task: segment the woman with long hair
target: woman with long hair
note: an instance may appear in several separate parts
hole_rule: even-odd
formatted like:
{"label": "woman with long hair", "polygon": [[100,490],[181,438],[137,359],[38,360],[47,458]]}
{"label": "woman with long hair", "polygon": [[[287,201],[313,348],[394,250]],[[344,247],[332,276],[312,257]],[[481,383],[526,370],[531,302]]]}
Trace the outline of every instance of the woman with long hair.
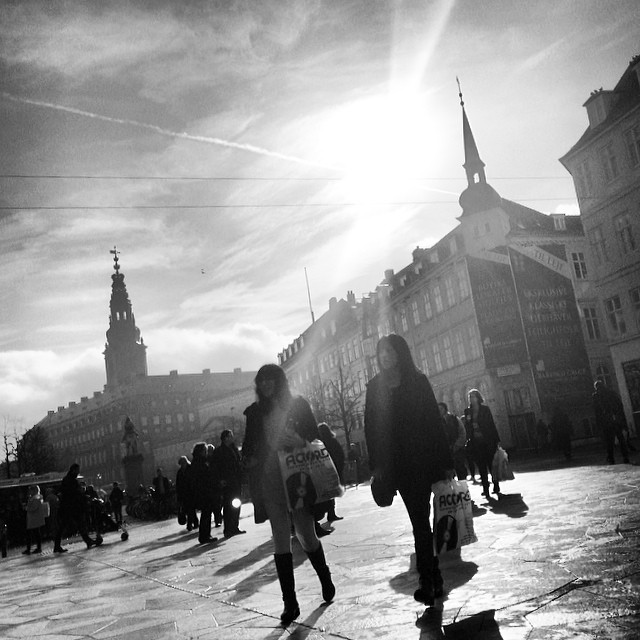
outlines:
{"label": "woman with long hair", "polygon": [[335,590],[325,558],[323,548],[316,534],[313,513],[305,508],[289,510],[279,465],[278,452],[304,446],[308,442],[318,438],[317,425],[309,404],[305,399],[291,394],[285,372],[276,364],[267,364],[260,368],[255,379],[257,400],[245,410],[246,422],[245,438],[242,449],[243,461],[249,472],[249,481],[256,523],[261,523],[268,519],[271,526],[274,544],[274,557],[284,605],[281,617],[283,624],[288,624],[301,614],[296,596],[291,541],[291,523],[293,523],[296,535],[320,580],[323,598],[327,603],[334,599]]}
{"label": "woman with long hair", "polygon": [[398,491],[406,507],[413,529],[419,585],[414,594],[416,600],[430,606],[434,604],[434,599],[443,596],[443,581],[434,552],[433,537],[429,519],[431,494],[431,484],[454,476],[453,464],[437,403],[429,381],[415,366],[408,345],[402,337],[392,334],[380,339],[377,346],[377,360],[380,372],[367,385],[365,408],[365,434],[369,455],[369,462],[374,480],[385,484],[393,491]]}
{"label": "woman with long hair", "polygon": [[[478,389],[471,389],[468,393],[469,406],[464,411],[464,420],[467,437],[467,445],[472,459],[478,467],[483,488],[483,495],[490,498],[488,474],[491,470],[493,458],[500,442],[500,438],[490,408],[484,402],[484,398]],[[498,494],[500,490],[498,479],[492,478],[494,482],[494,493]]]}

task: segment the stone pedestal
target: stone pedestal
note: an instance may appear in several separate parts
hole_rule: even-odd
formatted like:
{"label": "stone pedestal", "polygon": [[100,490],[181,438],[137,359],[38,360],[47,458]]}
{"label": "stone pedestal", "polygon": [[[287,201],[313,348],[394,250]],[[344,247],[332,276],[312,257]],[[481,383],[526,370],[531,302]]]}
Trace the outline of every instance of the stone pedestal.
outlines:
{"label": "stone pedestal", "polygon": [[138,494],[138,488],[140,484],[144,484],[143,465],[144,456],[139,453],[138,454],[125,456],[122,460],[125,472],[125,476],[126,490],[129,496],[134,496]]}

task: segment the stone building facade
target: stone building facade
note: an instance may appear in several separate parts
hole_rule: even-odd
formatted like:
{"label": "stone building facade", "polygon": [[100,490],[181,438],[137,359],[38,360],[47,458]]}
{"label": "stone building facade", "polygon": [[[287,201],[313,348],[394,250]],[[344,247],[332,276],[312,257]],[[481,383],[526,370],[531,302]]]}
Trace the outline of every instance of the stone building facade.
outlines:
{"label": "stone building facade", "polygon": [[488,183],[463,104],[464,163],[468,185],[460,197],[461,213],[458,226],[430,248],[415,248],[411,263],[398,272],[389,269],[375,290],[357,302],[351,292],[345,300],[331,301],[329,310],[278,356],[296,389],[312,398],[317,387],[326,387],[341,369],[348,368],[355,377],[357,392],[376,371],[375,346],[379,337],[393,332],[406,337],[418,367],[428,375],[438,399],[446,402],[455,414],[463,412],[470,388],[478,388],[492,409],[504,444],[524,449],[538,447],[537,420],[547,420],[558,405],[572,417],[575,438],[590,438],[595,434],[590,400],[592,379],[602,367],[611,366],[601,340],[586,340],[589,331],[578,310],[593,297],[593,285],[585,265],[586,241],[579,216],[547,215],[501,197]]}
{"label": "stone building facade", "polygon": [[233,408],[252,401],[254,372],[235,371],[216,373],[207,369],[195,374],[180,374],[175,370],[166,375],[147,375],[146,347],[137,328],[117,254],[114,250],[114,272],[112,276],[109,328],[104,352],[107,380],[103,390],[51,411],[37,425],[45,428],[50,441],[55,449],[59,467],[61,471],[74,462],[79,462],[84,477],[95,484],[104,485],[124,478],[122,459],[125,452],[122,442],[124,420],[129,416],[138,433],[138,451],[144,455],[143,474],[149,485],[157,467],[162,467],[169,478],[174,476],[179,455],[190,454],[194,443],[203,440],[218,445],[220,432],[233,423],[237,428],[245,423],[238,423]]}
{"label": "stone building facade", "polygon": [[589,126],[579,140],[560,160],[573,177],[582,221],[588,241],[587,254],[587,267],[595,284],[594,295],[582,308],[584,322],[588,324],[591,332],[606,348],[608,369],[600,371],[609,384],[620,392],[630,424],[635,424],[636,432],[640,427],[640,55],[631,61],[613,90],[595,90],[583,105],[587,111]]}

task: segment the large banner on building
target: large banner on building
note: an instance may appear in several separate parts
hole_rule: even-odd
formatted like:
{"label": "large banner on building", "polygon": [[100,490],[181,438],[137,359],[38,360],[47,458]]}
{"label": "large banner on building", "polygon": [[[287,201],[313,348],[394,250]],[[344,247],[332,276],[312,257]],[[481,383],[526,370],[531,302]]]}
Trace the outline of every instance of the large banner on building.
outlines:
{"label": "large banner on building", "polygon": [[527,355],[522,324],[519,316],[518,303],[508,255],[501,253],[487,251],[479,255],[467,257],[469,277],[486,367],[491,368],[505,367],[519,364],[527,360]]}
{"label": "large banner on building", "polygon": [[591,374],[578,310],[563,246],[552,245],[547,247],[514,247],[509,250],[527,344],[542,410],[550,413],[558,403],[567,412],[573,407],[583,407],[589,404],[592,390]]}

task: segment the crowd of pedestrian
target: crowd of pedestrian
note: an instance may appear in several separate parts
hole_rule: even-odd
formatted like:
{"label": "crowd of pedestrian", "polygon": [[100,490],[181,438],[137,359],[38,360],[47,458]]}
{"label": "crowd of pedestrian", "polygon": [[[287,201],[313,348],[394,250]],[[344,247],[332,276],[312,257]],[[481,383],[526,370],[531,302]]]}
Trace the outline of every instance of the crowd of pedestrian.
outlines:
{"label": "crowd of pedestrian", "polygon": [[[256,401],[245,410],[246,426],[244,442],[240,451],[231,430],[222,431],[218,445],[196,442],[190,456],[180,456],[175,481],[179,523],[189,531],[197,530],[199,545],[217,542],[211,528],[224,525],[223,534],[227,539],[246,532],[239,528],[243,477],[247,477],[257,525],[269,520],[273,542],[274,561],[284,604],[281,620],[287,625],[301,614],[296,594],[291,536],[296,536],[319,579],[323,601],[332,602],[336,592],[320,538],[330,533],[319,524],[326,515],[328,524],[340,520],[334,499],[311,506],[293,507],[285,489],[281,468],[282,453],[305,447],[320,438],[334,465],[340,484],[344,484],[345,462],[354,463],[358,472],[363,464],[359,449],[352,445],[347,456],[328,423],[318,424],[306,399],[291,393],[284,369],[271,363],[260,368],[255,379]],[[500,478],[496,476],[495,458],[502,452],[499,433],[491,411],[479,389],[469,389],[467,406],[460,417],[453,414],[445,402],[438,403],[428,379],[415,365],[407,341],[394,334],[379,339],[376,352],[378,372],[368,383],[365,397],[364,432],[373,487],[388,496],[388,505],[398,493],[405,506],[413,531],[418,578],[414,599],[430,607],[444,594],[445,588],[434,546],[430,518],[432,486],[436,482],[480,477],[484,496],[490,501],[491,479],[494,494],[500,496]],[[85,487],[78,478],[79,466],[73,463],[62,481],[59,494],[49,488],[44,499],[37,485],[30,487],[26,509],[27,539],[26,554],[42,552],[41,532],[46,523],[54,542],[54,553],[64,553],[60,540],[65,532],[79,532],[88,549],[100,544],[104,509],[100,510],[101,497],[91,486]],[[630,444],[621,399],[600,381],[595,381],[593,405],[609,463],[614,464],[614,446],[617,439],[624,463],[629,463]],[[541,420],[537,426],[538,439],[553,445],[570,461],[573,424],[561,405],[554,407],[548,426]],[[159,467],[153,480],[154,497],[163,512],[174,486]],[[115,481],[108,498],[116,526],[122,524],[122,508],[126,494]]]}

